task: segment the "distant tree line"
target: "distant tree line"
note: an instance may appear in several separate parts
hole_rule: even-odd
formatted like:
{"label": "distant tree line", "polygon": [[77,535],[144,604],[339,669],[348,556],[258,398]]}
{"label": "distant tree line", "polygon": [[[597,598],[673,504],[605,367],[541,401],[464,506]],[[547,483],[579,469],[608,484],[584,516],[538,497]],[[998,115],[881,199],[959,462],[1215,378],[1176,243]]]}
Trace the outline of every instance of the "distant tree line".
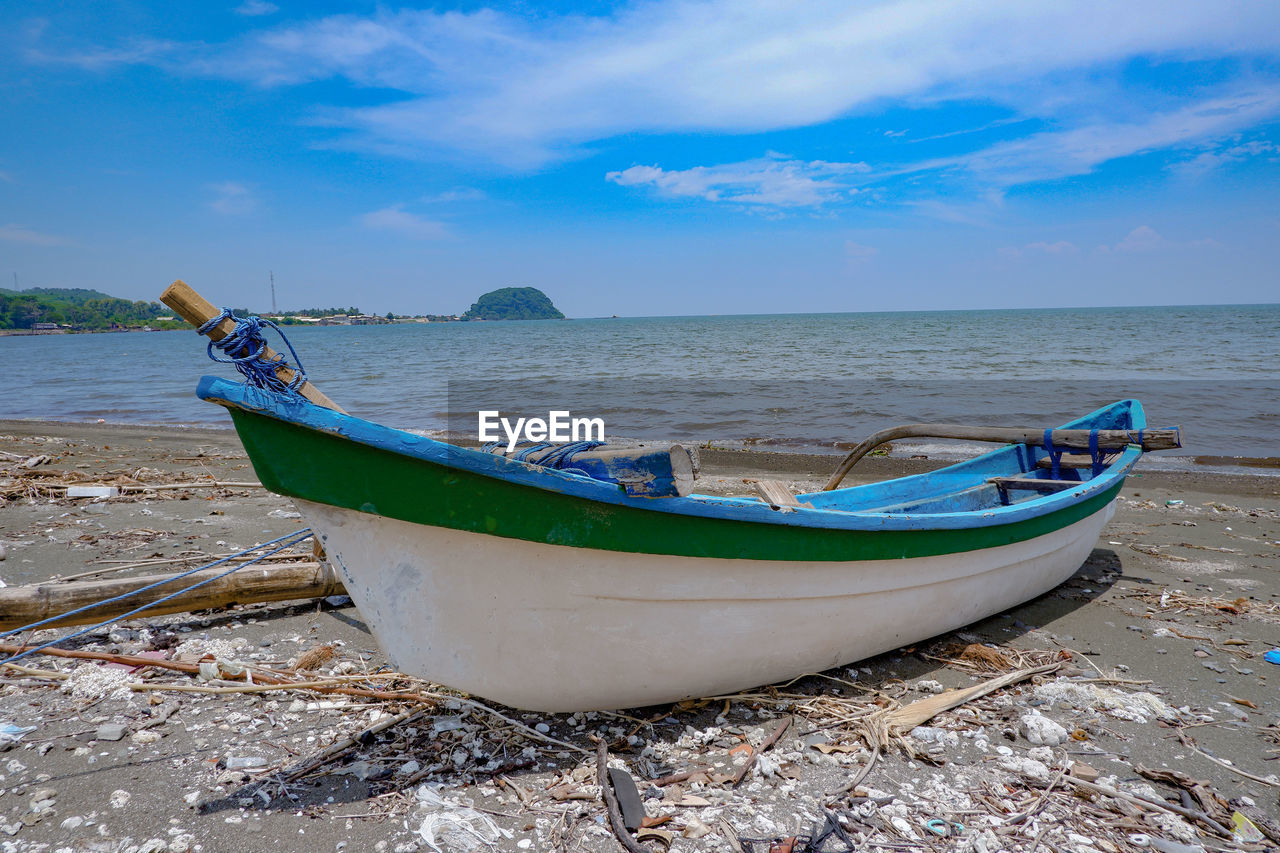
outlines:
{"label": "distant tree line", "polygon": [[290,317],[291,316],[299,316],[320,317],[338,315],[361,315],[363,312],[356,306],[345,308],[310,308],[279,312],[278,316]]}
{"label": "distant tree line", "polygon": [[0,290],[0,329],[31,329],[38,323],[53,323],[78,329],[93,330],[149,325],[154,328],[183,328],[186,324],[180,321],[157,321],[158,316],[172,316],[172,311],[157,302],[133,301],[112,297],[97,291],[81,289],[36,288],[22,291]]}

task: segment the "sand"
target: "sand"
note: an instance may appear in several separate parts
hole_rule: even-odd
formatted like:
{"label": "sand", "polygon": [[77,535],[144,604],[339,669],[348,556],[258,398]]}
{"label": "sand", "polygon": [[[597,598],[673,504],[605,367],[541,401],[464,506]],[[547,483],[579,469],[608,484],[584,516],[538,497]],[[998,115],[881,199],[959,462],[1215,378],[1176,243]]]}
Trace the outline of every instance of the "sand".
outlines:
{"label": "sand", "polygon": [[[262,789],[251,784],[261,768],[227,769],[228,759],[261,758],[269,768],[288,767],[397,708],[387,703],[299,694],[253,696],[171,693],[108,696],[111,676],[96,664],[36,657],[25,665],[72,672],[88,685],[77,694],[36,678],[0,678],[0,723],[37,727],[0,755],[0,842],[6,850],[422,850],[461,814],[484,836],[483,814],[500,830],[496,850],[620,849],[600,823],[586,756],[523,739],[495,719],[445,706],[410,726],[400,726],[295,785]],[[1280,644],[1280,478],[1243,472],[1238,475],[1140,472],[1127,481],[1113,519],[1082,569],[1058,590],[950,636],[805,680],[786,689],[817,698],[852,682],[909,700],[933,688],[967,686],[983,675],[935,659],[948,646],[982,642],[1038,655],[1071,650],[1071,667],[1120,680],[1101,686],[1124,694],[1147,693],[1182,713],[1174,724],[1128,719],[1026,686],[979,710],[992,751],[972,750],[979,725],[964,734],[964,715],[947,717],[939,731],[962,733],[940,768],[899,754],[886,756],[863,784],[869,791],[906,796],[903,819],[919,828],[921,802],[933,802],[936,814],[967,811],[922,795],[932,785],[981,812],[991,807],[970,797],[975,772],[1016,773],[1000,767],[1036,754],[1018,717],[1036,710],[1087,737],[1055,747],[1128,785],[1140,766],[1173,768],[1204,781],[1231,806],[1275,821],[1280,787],[1241,776],[1276,779],[1280,749],[1280,669],[1261,656]],[[128,560],[156,560],[191,551],[220,555],[302,527],[288,500],[256,488],[177,491],[107,500],[17,499],[0,505],[0,578],[10,585],[38,582]],[[371,671],[385,663],[354,606],[310,601],[132,621],[68,647],[138,652],[166,632],[195,652],[283,667],[309,649],[330,644],[337,655],[320,672]],[[0,450],[15,457],[50,455],[47,469],[91,479],[254,481],[252,470],[232,431],[0,421]],[[775,750],[780,758],[729,793],[695,786],[681,797],[701,796],[708,805],[651,799],[649,811],[673,814],[677,835],[714,830],[700,838],[677,837],[673,850],[727,850],[713,813],[755,838],[807,830],[816,803],[865,761],[865,753],[822,752],[813,745],[841,740],[803,715]],[[586,734],[604,728],[633,774],[682,769],[737,730],[757,741],[782,706],[737,701],[724,717],[720,704],[581,716],[501,713],[591,750]],[[702,491],[747,494],[751,477],[782,479],[800,491],[819,487],[836,460],[829,456],[702,450]],[[850,483],[928,470],[936,461],[873,458],[858,464]],[[442,769],[398,790],[396,768],[435,761]],[[586,791],[582,800],[551,798],[546,786],[575,770],[563,783]],[[1046,829],[1039,849],[1091,849]],[[1031,837],[999,836],[1004,849],[1030,849]],[[1159,835],[1158,820],[1133,818],[1141,830]],[[480,812],[442,806],[439,801],[471,801]],[[778,771],[795,755],[793,779]],[[144,727],[172,705],[165,721]],[[1176,803],[1173,788],[1153,786]],[[892,825],[891,803],[880,817]]]}

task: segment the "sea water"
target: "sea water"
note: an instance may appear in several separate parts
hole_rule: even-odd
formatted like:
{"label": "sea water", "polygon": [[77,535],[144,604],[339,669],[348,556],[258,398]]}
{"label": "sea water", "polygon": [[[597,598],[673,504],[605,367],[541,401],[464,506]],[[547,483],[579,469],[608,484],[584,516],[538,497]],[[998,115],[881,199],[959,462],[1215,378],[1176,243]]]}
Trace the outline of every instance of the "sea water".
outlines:
{"label": "sea water", "polygon": [[[572,406],[574,415],[604,417],[610,435],[835,452],[877,429],[903,422],[951,422],[1040,427],[1062,422],[1119,398],[1139,397],[1146,407],[1150,426],[1183,425],[1188,454],[1280,457],[1280,305],[664,317],[285,328],[313,382],[353,414],[392,426],[434,434],[446,428],[465,434],[478,406],[513,411]],[[228,426],[226,413],[194,397],[195,383],[204,372],[239,378],[229,367],[208,362],[203,341],[193,331],[0,337],[0,418]],[[946,453],[945,447],[915,443],[916,452]]]}

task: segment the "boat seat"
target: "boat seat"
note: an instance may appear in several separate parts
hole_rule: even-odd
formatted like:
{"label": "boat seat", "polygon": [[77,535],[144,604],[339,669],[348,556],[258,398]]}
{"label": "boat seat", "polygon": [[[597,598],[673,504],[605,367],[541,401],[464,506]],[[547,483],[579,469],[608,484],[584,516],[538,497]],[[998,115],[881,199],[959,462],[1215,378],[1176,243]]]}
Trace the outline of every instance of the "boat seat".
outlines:
{"label": "boat seat", "polygon": [[788,486],[780,481],[760,479],[753,482],[755,489],[765,501],[774,509],[785,511],[793,511],[797,508],[814,508],[813,504],[799,501]]}
{"label": "boat seat", "polygon": [[[1060,457],[1059,466],[1062,469],[1092,469],[1093,461],[1092,457],[1087,454],[1065,454]],[[1037,467],[1041,469],[1052,469],[1052,460],[1046,457],[1037,461]]]}
{"label": "boat seat", "polygon": [[993,477],[986,481],[1002,490],[1031,490],[1051,493],[1066,490],[1080,486],[1084,481],[1050,480],[1035,478],[1013,477]]}

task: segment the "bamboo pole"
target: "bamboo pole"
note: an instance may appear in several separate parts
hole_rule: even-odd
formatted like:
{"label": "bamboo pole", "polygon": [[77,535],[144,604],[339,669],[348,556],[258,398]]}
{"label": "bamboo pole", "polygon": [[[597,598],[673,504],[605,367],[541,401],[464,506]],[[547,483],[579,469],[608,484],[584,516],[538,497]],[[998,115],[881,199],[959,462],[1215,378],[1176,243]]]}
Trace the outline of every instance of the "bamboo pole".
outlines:
{"label": "bamboo pole", "polygon": [[[1009,428],[944,424],[910,424],[882,430],[873,434],[850,451],[822,490],[834,490],[855,463],[874,448],[889,441],[914,437],[953,439],[1039,446],[1043,444],[1046,430],[1027,428]],[[1098,449],[1113,451],[1122,449],[1131,444],[1139,444],[1144,452],[1178,448],[1182,446],[1180,428],[1141,430],[1098,430]],[[1054,446],[1082,450],[1089,450],[1091,431],[1086,429],[1053,429],[1051,440]]]}
{"label": "bamboo pole", "polygon": [[[345,588],[333,568],[326,563],[306,562],[293,565],[265,568],[248,567],[148,610],[148,616],[188,612],[227,605],[316,598],[345,593]],[[0,588],[0,630],[10,630],[96,602],[115,597],[174,576],[170,574],[95,581],[55,582]],[[169,594],[182,585],[194,584],[225,571],[225,566],[189,575],[171,585],[161,586],[110,605],[94,608],[43,627],[91,624],[106,620]]]}
{"label": "bamboo pole", "polygon": [[[219,315],[221,311],[181,280],[176,280],[160,295],[160,300],[194,326],[198,328]],[[320,406],[346,413],[344,410],[308,381],[303,383],[297,390],[303,397]],[[231,334],[235,327],[235,321],[225,317],[219,324],[206,333],[209,338],[216,342]],[[280,365],[276,371],[277,377],[286,384],[294,380],[295,370]],[[271,360],[278,354],[268,346],[262,352],[262,359]]]}

